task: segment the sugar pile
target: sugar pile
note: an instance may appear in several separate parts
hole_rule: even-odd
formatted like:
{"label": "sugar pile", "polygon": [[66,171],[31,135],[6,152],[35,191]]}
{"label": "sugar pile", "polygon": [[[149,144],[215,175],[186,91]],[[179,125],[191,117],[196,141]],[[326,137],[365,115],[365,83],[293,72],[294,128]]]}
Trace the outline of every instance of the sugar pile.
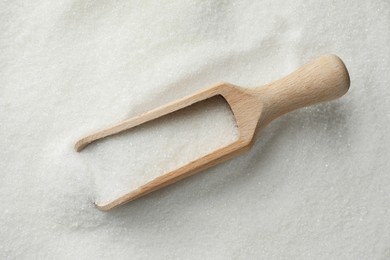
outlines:
{"label": "sugar pile", "polygon": [[[314,259],[390,259],[390,142],[388,132],[390,128],[390,46],[390,1],[270,1],[74,1],[43,1],[0,1],[0,148],[0,259],[7,259]],[[274,122],[266,129],[251,151],[242,156],[108,213],[102,213],[92,206],[96,194],[93,177],[105,170],[91,169],[88,154],[78,154],[73,151],[73,144],[80,136],[106,125],[128,118],[221,81],[243,86],[257,86],[280,77],[317,55],[334,52],[343,59],[349,69],[352,83],[350,92],[340,100],[297,111]],[[123,152],[116,161],[125,163],[129,156]],[[116,146],[108,147],[96,155],[113,152]]]}
{"label": "sugar pile", "polygon": [[238,132],[232,112],[223,97],[216,96],[160,118],[127,131],[122,134],[111,137],[90,145],[81,155],[85,160],[89,170],[93,176],[96,200],[100,204],[105,204],[135,189],[161,175],[167,173],[231,143],[238,139]]}

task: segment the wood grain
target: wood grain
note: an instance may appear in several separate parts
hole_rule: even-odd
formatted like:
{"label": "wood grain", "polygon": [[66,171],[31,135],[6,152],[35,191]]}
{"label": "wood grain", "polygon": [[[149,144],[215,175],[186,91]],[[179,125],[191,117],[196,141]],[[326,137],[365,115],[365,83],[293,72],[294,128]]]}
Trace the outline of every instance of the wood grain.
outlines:
{"label": "wood grain", "polygon": [[294,72],[279,80],[261,87],[253,88],[243,88],[227,83],[221,83],[189,96],[122,122],[118,124],[89,135],[79,140],[74,147],[79,152],[89,144],[97,140],[117,134],[136,126],[189,106],[200,101],[219,95],[223,97],[229,105],[234,115],[239,132],[238,140],[229,145],[162,175],[123,196],[108,203],[96,205],[99,209],[106,211],[145,195],[224,161],[234,157],[250,148],[254,141],[255,132],[261,130],[277,117],[299,108],[334,99],[343,95],[348,91],[350,81],[347,69],[341,59],[334,55],[325,55],[311,61]]}

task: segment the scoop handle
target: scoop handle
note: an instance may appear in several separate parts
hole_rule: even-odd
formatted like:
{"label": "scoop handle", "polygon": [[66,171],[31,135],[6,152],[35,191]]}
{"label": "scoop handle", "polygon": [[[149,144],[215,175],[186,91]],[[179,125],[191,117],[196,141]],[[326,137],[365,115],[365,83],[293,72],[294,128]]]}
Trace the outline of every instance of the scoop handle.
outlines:
{"label": "scoop handle", "polygon": [[323,55],[309,62],[290,74],[281,79],[256,89],[260,99],[263,103],[263,113],[269,122],[278,117],[288,112],[299,108],[334,99],[342,96],[348,91],[350,83],[349,74],[342,60],[338,57],[334,55]]}

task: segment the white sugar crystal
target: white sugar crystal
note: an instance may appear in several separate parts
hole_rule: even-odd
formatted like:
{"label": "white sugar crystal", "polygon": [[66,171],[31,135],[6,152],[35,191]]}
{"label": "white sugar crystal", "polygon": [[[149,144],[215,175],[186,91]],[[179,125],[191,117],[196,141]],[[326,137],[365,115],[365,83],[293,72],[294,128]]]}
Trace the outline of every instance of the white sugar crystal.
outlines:
{"label": "white sugar crystal", "polygon": [[[390,1],[245,0],[241,1],[111,1],[41,0],[37,1],[0,1],[0,216],[0,259],[390,259],[390,117]],[[146,128],[104,141],[76,154],[73,144],[83,135],[170,102],[221,81],[243,86],[257,86],[279,78],[315,56],[326,53],[338,54],[345,62],[351,75],[351,89],[343,99],[296,111],[274,122],[264,131],[251,151],[237,158],[107,213],[98,211],[92,202],[107,200],[160,173],[229,142],[235,134],[231,121],[224,121],[228,110],[218,107],[200,108],[197,120],[165,121],[162,129]],[[164,162],[152,171],[141,170],[161,155],[172,158],[183,137],[190,139],[182,149],[185,157]]]}

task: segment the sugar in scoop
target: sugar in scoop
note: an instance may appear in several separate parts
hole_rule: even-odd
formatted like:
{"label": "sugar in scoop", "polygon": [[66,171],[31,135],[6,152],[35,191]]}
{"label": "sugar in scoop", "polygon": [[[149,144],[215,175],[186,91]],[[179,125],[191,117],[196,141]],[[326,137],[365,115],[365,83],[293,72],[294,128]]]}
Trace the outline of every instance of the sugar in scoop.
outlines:
{"label": "sugar in scoop", "polygon": [[[105,204],[125,194],[134,190],[153,179],[210,153],[235,141],[238,137],[238,130],[232,112],[224,99],[219,96],[215,96],[165,116],[133,128],[123,133],[106,138],[90,145],[82,155],[94,179],[96,204]],[[123,154],[127,155],[124,161]]]}

